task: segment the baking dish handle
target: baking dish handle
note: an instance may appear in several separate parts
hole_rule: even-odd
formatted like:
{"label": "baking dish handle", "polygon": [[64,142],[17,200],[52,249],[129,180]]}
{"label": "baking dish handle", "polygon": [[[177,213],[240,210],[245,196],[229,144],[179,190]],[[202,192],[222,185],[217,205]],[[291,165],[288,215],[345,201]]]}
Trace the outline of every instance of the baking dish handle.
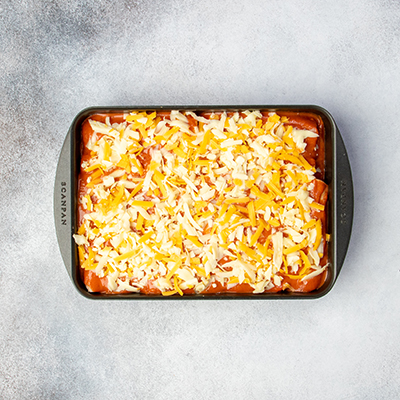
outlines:
{"label": "baking dish handle", "polygon": [[337,234],[336,238],[337,242],[337,274],[339,273],[343,264],[346,255],[350,240],[352,228],[354,208],[354,200],[353,185],[351,169],[349,160],[342,137],[341,136],[339,130],[337,130],[336,143],[336,155],[337,177],[337,190],[336,194],[337,210]]}
{"label": "baking dish handle", "polygon": [[72,235],[73,231],[71,215],[72,207],[72,186],[70,162],[70,146],[71,134],[69,132],[64,142],[60,155],[56,175],[54,191],[54,215],[57,238],[61,254],[68,273],[72,280]]}

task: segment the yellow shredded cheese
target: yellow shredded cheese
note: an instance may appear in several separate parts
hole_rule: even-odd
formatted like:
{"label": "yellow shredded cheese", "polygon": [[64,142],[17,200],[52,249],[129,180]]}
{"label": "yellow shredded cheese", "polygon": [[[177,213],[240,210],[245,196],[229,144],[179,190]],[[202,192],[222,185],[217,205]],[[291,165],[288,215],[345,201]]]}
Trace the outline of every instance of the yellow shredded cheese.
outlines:
{"label": "yellow shredded cheese", "polygon": [[154,205],[155,204],[151,201],[133,201],[129,204],[132,206],[135,206],[145,208],[145,209],[152,208]]}

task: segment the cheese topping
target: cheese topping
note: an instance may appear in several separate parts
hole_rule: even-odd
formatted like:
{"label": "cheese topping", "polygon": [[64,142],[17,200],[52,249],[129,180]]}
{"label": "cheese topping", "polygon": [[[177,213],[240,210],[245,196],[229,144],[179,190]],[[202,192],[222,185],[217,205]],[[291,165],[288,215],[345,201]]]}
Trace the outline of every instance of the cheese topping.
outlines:
{"label": "cheese topping", "polygon": [[125,116],[122,124],[89,120],[93,133],[87,144],[91,157],[82,163],[82,170],[86,175],[86,193],[79,201],[85,213],[82,224],[74,238],[78,246],[82,268],[95,272],[100,278],[107,277],[109,292],[138,292],[150,283],[166,296],[183,293],[189,289],[199,294],[217,281],[227,288],[244,283],[250,285],[256,294],[281,286],[284,277],[297,280],[307,280],[322,273],[327,265],[320,265],[326,238],[320,219],[314,219],[312,210],[319,212],[324,210],[324,205],[316,202],[310,194],[315,182],[315,169],[302,155],[306,147],[306,139],[319,136],[314,132],[296,129],[286,123],[287,119],[274,113],[263,114],[259,111],[209,113],[204,115],[174,110],[167,114],[133,111]]}

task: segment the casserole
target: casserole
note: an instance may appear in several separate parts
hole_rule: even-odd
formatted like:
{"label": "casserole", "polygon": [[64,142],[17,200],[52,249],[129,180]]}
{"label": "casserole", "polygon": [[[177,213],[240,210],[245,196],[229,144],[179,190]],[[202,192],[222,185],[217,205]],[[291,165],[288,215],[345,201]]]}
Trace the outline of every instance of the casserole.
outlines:
{"label": "casserole", "polygon": [[[212,294],[204,294],[198,291],[184,298],[315,298],[327,293],[334,284],[344,259],[350,237],[353,203],[351,173],[346,153],[340,135],[332,118],[325,110],[316,106],[263,106],[237,107],[205,107],[150,107],[92,108],[84,110],[75,118],[63,148],[56,177],[55,200],[55,217],[58,237],[64,261],[77,288],[84,295],[91,298],[167,298],[151,291],[145,295],[138,293],[91,293],[85,285],[87,281],[81,271],[77,246],[72,240],[72,235],[77,234],[82,225],[79,216],[79,174],[81,170],[81,129],[88,117],[100,114],[115,115],[119,114],[134,115],[140,110],[145,113],[138,115],[161,115],[169,110],[181,110],[180,115],[205,115],[210,112],[217,116],[222,114],[239,115],[247,110],[257,110],[267,117],[282,115],[282,119],[295,115],[315,115],[323,124],[325,137],[322,143],[325,147],[325,171],[319,170],[320,175],[325,175],[324,180],[329,188],[328,199],[324,213],[327,218],[327,229],[330,234],[330,239],[326,246],[326,262],[329,266],[323,265],[323,278],[311,292],[296,291],[289,287],[289,291],[283,291],[281,286],[278,292],[269,286],[259,293],[247,293],[243,291],[239,293],[227,292]],[[93,171],[94,164],[85,164],[85,168]],[[117,258],[121,262],[125,255],[121,254]],[[165,290],[169,292],[179,292],[179,290]],[[81,253],[82,263],[86,260]],[[170,279],[172,274],[165,273]],[[238,282],[228,281],[231,285]],[[307,255],[300,251],[302,257]],[[184,232],[187,236],[194,237]],[[249,115],[254,111],[248,111]],[[279,287],[278,282],[274,285]]]}

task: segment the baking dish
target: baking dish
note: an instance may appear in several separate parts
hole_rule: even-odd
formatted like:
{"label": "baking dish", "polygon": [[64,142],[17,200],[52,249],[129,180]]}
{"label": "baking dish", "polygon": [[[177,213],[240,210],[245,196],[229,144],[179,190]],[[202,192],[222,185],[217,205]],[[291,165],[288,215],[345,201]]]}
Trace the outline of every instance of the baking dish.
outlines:
{"label": "baking dish", "polygon": [[82,123],[88,116],[98,113],[119,113],[128,112],[133,109],[138,110],[158,111],[174,109],[200,111],[237,111],[249,109],[256,109],[264,111],[314,113],[322,118],[325,128],[325,149],[326,171],[325,181],[329,187],[329,196],[327,213],[328,219],[328,230],[331,236],[328,250],[329,268],[325,283],[318,289],[310,293],[298,292],[287,292],[252,294],[238,294],[230,293],[210,295],[198,294],[183,297],[189,299],[230,299],[237,298],[245,299],[311,298],[315,298],[323,296],[331,289],[335,282],[342,266],[350,239],[353,209],[353,191],[350,166],[344,145],[339,132],[333,119],[327,111],[317,106],[251,106],[172,106],[165,107],[161,106],[151,107],[140,106],[130,107],[94,107],[83,110],[77,115],[72,124],[61,152],[57,173],[54,196],[54,211],[57,234],[62,256],[73,283],[80,293],[87,297],[95,299],[120,299],[177,298],[175,297],[164,297],[160,295],[145,295],[136,293],[128,294],[113,294],[89,293],[80,278],[77,248],[72,238],[72,234],[77,232],[77,180],[80,168],[80,128]]}

